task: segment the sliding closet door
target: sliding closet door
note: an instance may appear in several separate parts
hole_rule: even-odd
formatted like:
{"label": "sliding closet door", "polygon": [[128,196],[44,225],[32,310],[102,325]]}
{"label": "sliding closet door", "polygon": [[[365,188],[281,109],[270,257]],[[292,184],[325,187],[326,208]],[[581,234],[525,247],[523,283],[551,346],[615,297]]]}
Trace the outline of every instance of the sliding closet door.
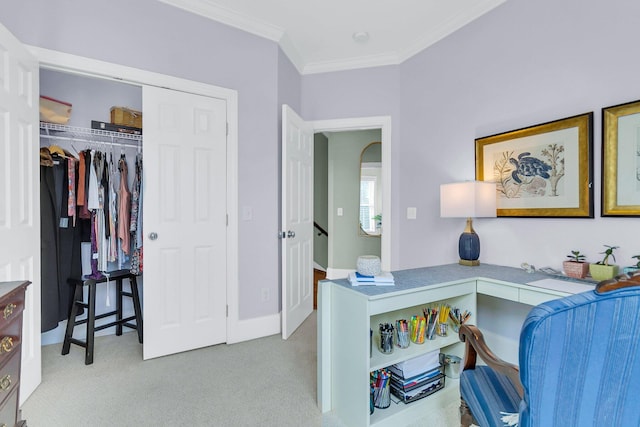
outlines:
{"label": "sliding closet door", "polygon": [[226,129],[226,101],[177,91],[145,86],[143,90],[144,210],[144,359],[152,358],[220,343],[226,341]]}
{"label": "sliding closet door", "polygon": [[38,62],[4,26],[0,25],[0,254],[0,281],[30,280],[32,284],[27,288],[24,315],[22,353],[22,372],[20,388],[20,403],[24,402],[41,382],[40,316],[40,233],[39,210],[39,158],[38,97],[39,91]]}

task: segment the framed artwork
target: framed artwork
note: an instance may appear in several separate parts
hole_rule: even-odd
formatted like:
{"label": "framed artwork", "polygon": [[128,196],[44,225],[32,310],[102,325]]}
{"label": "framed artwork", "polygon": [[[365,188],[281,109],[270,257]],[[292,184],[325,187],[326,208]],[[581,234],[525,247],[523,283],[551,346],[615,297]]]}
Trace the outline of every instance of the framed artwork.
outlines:
{"label": "framed artwork", "polygon": [[602,170],[602,195],[601,216],[640,216],[640,100],[629,103],[603,108],[602,112],[603,124]]}
{"label": "framed artwork", "polygon": [[476,169],[476,180],[496,182],[497,190],[497,216],[502,217],[554,217],[593,218],[593,191],[592,184],[593,162],[593,112],[583,114],[477,139],[475,141]]}

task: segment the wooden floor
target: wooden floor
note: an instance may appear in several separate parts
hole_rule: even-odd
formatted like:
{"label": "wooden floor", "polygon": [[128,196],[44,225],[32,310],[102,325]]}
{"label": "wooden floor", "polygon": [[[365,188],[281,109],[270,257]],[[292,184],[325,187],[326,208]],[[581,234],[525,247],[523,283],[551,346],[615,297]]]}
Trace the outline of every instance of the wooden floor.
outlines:
{"label": "wooden floor", "polygon": [[317,289],[318,281],[323,280],[326,278],[326,272],[321,270],[315,269],[314,270],[314,294],[313,307],[315,311],[317,308]]}

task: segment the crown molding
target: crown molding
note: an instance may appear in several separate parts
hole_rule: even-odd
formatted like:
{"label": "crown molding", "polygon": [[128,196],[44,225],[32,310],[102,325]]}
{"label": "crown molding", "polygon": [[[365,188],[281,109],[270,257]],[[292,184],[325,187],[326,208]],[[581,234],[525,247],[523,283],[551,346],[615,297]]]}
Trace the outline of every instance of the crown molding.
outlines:
{"label": "crown molding", "polygon": [[387,53],[372,55],[344,59],[328,61],[311,62],[304,65],[302,72],[303,75],[340,71],[392,65],[398,65],[401,61],[396,51]]}
{"label": "crown molding", "polygon": [[264,21],[249,17],[224,7],[214,4],[207,0],[193,1],[195,0],[158,0],[158,1],[213,20],[261,37],[274,41],[279,42],[285,33],[284,29]]}
{"label": "crown molding", "polygon": [[434,28],[422,37],[418,39],[406,49],[404,49],[398,53],[399,62],[403,62],[463,27],[498,6],[506,2],[506,0],[486,0],[475,3],[475,7],[470,8],[446,21]]}

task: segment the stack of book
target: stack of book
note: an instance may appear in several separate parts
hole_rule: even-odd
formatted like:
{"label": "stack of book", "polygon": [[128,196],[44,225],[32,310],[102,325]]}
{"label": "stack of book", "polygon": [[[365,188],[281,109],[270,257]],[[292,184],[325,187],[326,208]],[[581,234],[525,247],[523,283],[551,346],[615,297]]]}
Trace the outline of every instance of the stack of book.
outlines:
{"label": "stack of book", "polygon": [[380,274],[373,276],[369,276],[363,275],[357,272],[350,272],[348,278],[352,286],[372,285],[375,286],[394,286],[394,279],[393,275],[389,272],[381,272]]}
{"label": "stack of book", "polygon": [[393,394],[405,403],[408,403],[425,397],[443,388],[445,384],[445,377],[442,371],[439,359],[440,349],[436,350],[414,358],[390,366],[391,376],[391,393]]}

